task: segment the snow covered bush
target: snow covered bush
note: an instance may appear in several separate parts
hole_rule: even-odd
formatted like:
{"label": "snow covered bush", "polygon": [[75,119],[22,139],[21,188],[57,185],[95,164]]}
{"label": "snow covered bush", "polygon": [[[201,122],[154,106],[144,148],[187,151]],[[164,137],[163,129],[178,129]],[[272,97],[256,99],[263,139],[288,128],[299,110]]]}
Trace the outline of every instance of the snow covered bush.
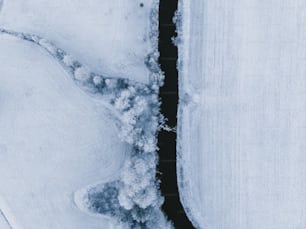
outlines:
{"label": "snow covered bush", "polygon": [[118,199],[118,182],[111,182],[106,184],[100,189],[96,187],[89,189],[87,195],[89,195],[85,198],[87,199],[88,203],[90,203],[89,208],[90,208],[94,211],[102,214],[106,214],[112,216],[118,216],[123,209],[120,206]]}
{"label": "snow covered bush", "polygon": [[[159,102],[156,90],[142,85],[128,85],[117,93],[116,97],[112,101],[112,103],[119,113],[121,118],[119,127],[120,131],[120,138],[124,141],[132,146],[132,151],[131,155],[125,162],[121,172],[120,178],[116,186],[118,189],[117,204],[119,204],[118,216],[120,215],[122,221],[126,222],[130,228],[161,228],[165,229],[173,227],[161,210],[161,206],[164,200],[161,195],[159,189],[159,184],[156,178],[156,166],[158,162],[157,147],[157,133],[163,123],[163,119],[159,112]],[[102,192],[107,192],[107,183]]]}
{"label": "snow covered bush", "polygon": [[135,229],[138,228],[145,229],[149,228],[164,229],[168,229],[173,228],[172,224],[168,221],[163,213],[159,207],[149,205],[145,207],[139,207],[134,206],[130,208],[126,208],[120,204],[120,182],[117,181],[108,183],[100,187],[100,186],[90,189],[87,193],[87,201],[88,206],[91,211],[110,216],[118,219],[117,223],[123,225],[123,228],[131,228]]}
{"label": "snow covered bush", "polygon": [[162,200],[158,198],[158,194],[156,190],[155,177],[156,172],[155,170],[156,160],[153,155],[148,153],[144,153],[144,155],[138,156],[137,155],[133,156],[125,163],[121,177],[121,187],[119,191],[119,202],[123,207],[127,209],[131,209],[136,206],[144,209],[150,206],[158,206]]}
{"label": "snow covered bush", "polygon": [[177,11],[176,11],[174,16],[173,18],[173,22],[176,26],[176,31],[177,35],[176,37],[172,37],[172,41],[175,46],[177,46],[181,43],[182,33],[182,16],[181,12]]}
{"label": "snow covered bush", "polygon": [[140,91],[134,86],[130,86],[126,89],[125,89],[118,93],[118,97],[113,100],[114,105],[116,109],[120,112],[121,116],[120,136],[122,140],[136,147],[138,150],[146,152],[153,152],[157,150],[156,145],[156,137],[155,139],[156,131],[158,130],[161,118],[159,116],[159,103],[157,95],[151,94],[151,90],[147,88]]}

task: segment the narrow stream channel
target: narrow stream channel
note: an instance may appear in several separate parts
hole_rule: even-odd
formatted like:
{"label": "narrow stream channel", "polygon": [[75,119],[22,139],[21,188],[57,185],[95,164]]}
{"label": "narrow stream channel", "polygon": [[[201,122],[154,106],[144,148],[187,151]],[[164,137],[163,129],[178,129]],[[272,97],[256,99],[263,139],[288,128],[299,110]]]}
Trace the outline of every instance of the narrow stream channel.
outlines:
{"label": "narrow stream channel", "polygon": [[[167,119],[167,124],[171,127],[175,127],[177,123],[178,88],[178,73],[176,67],[177,57],[178,59],[177,48],[171,43],[171,38],[175,36],[175,26],[172,21],[172,19],[177,8],[177,0],[160,0],[159,19],[159,47],[160,55],[159,62],[165,74],[165,83],[160,92],[160,97],[162,102],[161,111]],[[172,132],[161,131],[158,138],[159,144],[159,148],[160,162],[158,168],[160,172],[161,186],[161,190],[165,198],[165,202],[163,206],[164,211],[173,222],[176,229],[190,229],[194,228],[188,219],[180,202],[177,183],[176,168],[176,133]]]}

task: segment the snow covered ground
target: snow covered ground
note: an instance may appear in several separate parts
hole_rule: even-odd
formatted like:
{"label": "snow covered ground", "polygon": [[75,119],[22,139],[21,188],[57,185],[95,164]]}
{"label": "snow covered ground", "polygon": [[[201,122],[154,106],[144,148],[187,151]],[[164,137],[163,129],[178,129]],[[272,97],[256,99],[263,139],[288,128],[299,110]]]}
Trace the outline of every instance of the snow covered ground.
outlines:
{"label": "snow covered ground", "polygon": [[10,225],[6,218],[2,212],[0,212],[0,228],[3,229],[11,229]]}
{"label": "snow covered ground", "polygon": [[[156,224],[161,228],[171,228],[160,208],[163,201],[158,190],[156,179],[156,132],[160,125],[157,94],[158,86],[154,80],[162,76],[156,62],[157,16],[156,11],[157,1],[150,0],[143,3],[139,1],[127,2],[119,0],[109,1],[72,1],[4,0],[0,8],[0,195],[0,227],[34,229],[110,228],[114,226],[109,217],[104,217],[100,214],[92,214],[81,201],[86,188],[115,182],[119,189],[115,193],[119,194],[114,201],[123,209],[125,220],[135,225],[151,225]],[[114,215],[106,212],[108,216],[115,216],[120,222],[122,215]],[[143,182],[130,182],[132,178],[136,181],[143,180]]]}
{"label": "snow covered ground", "polygon": [[149,72],[145,65],[144,60],[148,54],[153,50],[150,41],[150,16],[153,0],[148,0],[143,3],[143,7],[140,5],[142,1],[138,0],[132,1],[119,0],[103,1],[99,0],[87,1],[78,0],[74,1],[68,0],[59,0],[55,1],[43,0],[3,0],[3,4],[0,16],[0,27],[38,35],[52,41],[57,47],[64,48],[69,53],[74,56],[93,71],[101,73],[106,76],[131,78],[143,82],[148,82],[149,78]]}
{"label": "snow covered ground", "polygon": [[53,58],[39,47],[27,42],[1,34],[0,39],[0,76],[1,105],[0,128],[1,132],[0,147],[0,199],[0,207],[10,223],[16,228],[100,228],[108,224],[107,220],[97,217],[90,217],[82,212],[75,206],[73,201],[75,192],[84,187],[91,184],[115,179],[123,162],[125,155],[130,150],[117,138],[118,132],[111,112],[105,105],[103,100],[89,95],[76,86],[71,78]]}
{"label": "snow covered ground", "polygon": [[305,51],[306,31],[305,27],[306,5],[304,1],[296,0],[277,1],[237,0],[233,1],[219,0],[203,0],[188,1],[180,0],[179,41],[179,57],[180,93],[178,139],[178,170],[181,199],[189,217],[198,228],[213,229],[306,229],[306,153],[306,58]]}

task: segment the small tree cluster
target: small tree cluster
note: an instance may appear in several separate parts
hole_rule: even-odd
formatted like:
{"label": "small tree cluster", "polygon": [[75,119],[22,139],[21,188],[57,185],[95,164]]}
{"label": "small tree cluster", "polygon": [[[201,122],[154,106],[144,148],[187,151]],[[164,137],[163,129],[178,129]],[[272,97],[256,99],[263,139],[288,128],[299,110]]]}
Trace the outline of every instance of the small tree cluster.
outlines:
{"label": "small tree cluster", "polygon": [[172,224],[168,222],[161,210],[161,206],[164,200],[161,195],[159,189],[159,185],[156,179],[156,166],[158,162],[157,149],[157,143],[156,134],[160,127],[162,120],[159,114],[159,101],[156,93],[146,93],[145,89],[140,90],[136,87],[131,85],[120,92],[114,100],[114,106],[121,114],[120,136],[122,140],[133,146],[133,151],[131,156],[125,162],[120,175],[118,198],[120,206],[128,213],[132,220],[133,228],[159,228],[158,225],[162,228],[172,228]]}
{"label": "small tree cluster", "polygon": [[142,94],[137,91],[135,87],[130,86],[126,89],[121,91],[118,96],[114,101],[114,106],[121,114],[120,138],[124,141],[135,147],[138,151],[149,152],[154,152],[157,150],[156,143],[156,131],[159,127],[160,116],[158,115],[159,110],[158,105],[159,104],[157,95],[151,94]]}
{"label": "small tree cluster", "polygon": [[168,221],[163,213],[160,209],[160,206],[148,206],[145,208],[135,206],[128,210],[119,203],[120,181],[108,183],[102,186],[95,187],[88,190],[86,199],[89,205],[88,207],[91,211],[117,218],[118,220],[118,224],[121,228],[134,229],[146,229],[150,228],[159,229],[169,229],[173,228],[172,224]]}

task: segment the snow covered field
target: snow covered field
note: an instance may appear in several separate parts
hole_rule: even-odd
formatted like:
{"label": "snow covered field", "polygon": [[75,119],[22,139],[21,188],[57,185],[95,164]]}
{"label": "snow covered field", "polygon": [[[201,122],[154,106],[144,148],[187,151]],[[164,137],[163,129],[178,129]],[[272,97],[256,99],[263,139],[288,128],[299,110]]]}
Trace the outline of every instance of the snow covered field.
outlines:
{"label": "snow covered field", "polygon": [[[1,52],[0,57],[1,119],[0,126],[1,132],[0,147],[1,151],[0,170],[1,176],[0,183],[0,207],[10,222],[11,216],[7,212],[7,206],[17,221],[11,224],[20,224],[20,228],[100,228],[108,222],[100,218],[88,217],[73,205],[74,192],[90,184],[115,178],[129,148],[119,141],[115,125],[109,109],[103,104],[103,100],[88,95],[77,87],[69,75],[46,53],[38,47],[26,42],[1,34],[0,41]],[[5,206],[1,206],[5,202]]]}
{"label": "snow covered field", "polygon": [[5,0],[0,8],[0,196],[0,228],[50,229],[113,228],[116,224],[110,218],[86,208],[89,203],[82,202],[86,196],[86,188],[116,183],[118,190],[110,189],[113,199],[97,199],[106,205],[97,206],[102,209],[114,200],[124,214],[115,216],[112,212],[102,212],[118,221],[124,216],[124,223],[136,225],[149,225],[158,224],[154,228],[172,228],[159,208],[163,200],[160,195],[156,181],[156,133],[160,125],[157,94],[158,88],[158,78],[162,77],[156,62],[157,16],[156,11],[157,1],[150,0],[143,3],[139,1],[127,2],[119,0],[109,1],[71,1]]}
{"label": "snow covered field", "polygon": [[60,0],[53,1],[45,0],[3,0],[3,4],[0,16],[0,27],[38,35],[52,41],[57,46],[63,48],[69,53],[74,56],[93,71],[101,73],[107,76],[131,78],[143,82],[148,82],[148,78],[149,72],[144,63],[144,59],[152,50],[149,34],[150,32],[150,14],[154,0],[148,0],[144,2],[143,7],[140,6],[141,1],[105,0],[82,1]]}
{"label": "snow covered field", "polygon": [[9,222],[7,220],[2,212],[0,212],[0,228],[3,229],[11,229]]}
{"label": "snow covered field", "polygon": [[201,0],[189,1],[179,0],[181,18],[178,22],[180,37],[179,49],[180,93],[178,138],[178,170],[181,199],[189,217],[198,228],[216,229],[306,229],[306,153],[306,57],[305,52],[306,31],[305,27],[306,5],[304,1],[296,0],[275,1],[237,0],[233,1],[219,0]]}

